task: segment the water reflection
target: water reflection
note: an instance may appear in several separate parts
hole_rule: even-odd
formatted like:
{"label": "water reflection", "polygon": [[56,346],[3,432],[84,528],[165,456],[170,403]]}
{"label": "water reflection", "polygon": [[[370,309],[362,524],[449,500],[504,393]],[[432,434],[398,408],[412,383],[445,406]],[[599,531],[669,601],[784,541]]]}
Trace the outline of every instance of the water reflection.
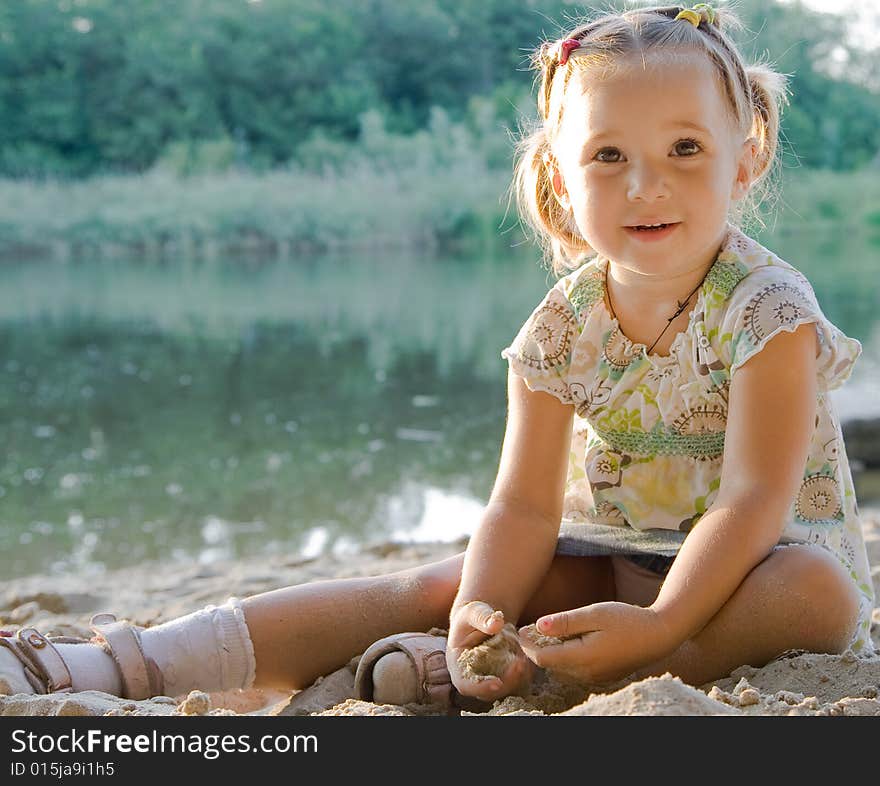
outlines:
{"label": "water reflection", "polygon": [[[499,354],[553,280],[526,253],[474,259],[328,258],[271,263],[242,260],[182,261],[176,264],[117,260],[19,263],[0,269],[0,432],[7,450],[0,472],[0,546],[9,578],[39,571],[84,573],[153,559],[209,562],[220,558],[280,552],[309,557],[328,550],[343,554],[363,544],[393,539],[454,540],[473,529],[494,479],[504,427],[506,367]],[[841,400],[847,408],[877,401],[878,311],[870,246],[851,237],[815,239],[781,236],[771,244],[812,278],[827,316],[866,346],[860,367]]]}

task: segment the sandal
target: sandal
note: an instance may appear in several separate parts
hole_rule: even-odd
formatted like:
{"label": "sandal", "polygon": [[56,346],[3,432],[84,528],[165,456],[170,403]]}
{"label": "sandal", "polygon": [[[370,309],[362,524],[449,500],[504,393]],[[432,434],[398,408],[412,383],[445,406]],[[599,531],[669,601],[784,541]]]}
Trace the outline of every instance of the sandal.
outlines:
{"label": "sandal", "polygon": [[458,695],[452,684],[446,664],[446,637],[429,633],[401,633],[385,637],[372,644],[361,656],[355,675],[355,690],[357,698],[366,701],[373,701],[375,687],[373,678],[375,665],[386,654],[400,652],[407,656],[414,669],[417,680],[417,687],[414,694],[401,703],[435,704],[444,707],[449,707]]}
{"label": "sandal", "polygon": [[92,640],[66,636],[46,637],[33,628],[24,628],[15,633],[0,630],[0,645],[12,652],[23,666],[26,679],[36,693],[40,694],[73,692],[70,672],[54,644],[98,644],[112,657],[119,670],[122,687],[122,698],[140,700],[163,694],[164,682],[161,671],[153,660],[145,656],[140,642],[139,629],[127,622],[118,622],[114,614],[103,613],[92,616],[89,627],[96,633]]}

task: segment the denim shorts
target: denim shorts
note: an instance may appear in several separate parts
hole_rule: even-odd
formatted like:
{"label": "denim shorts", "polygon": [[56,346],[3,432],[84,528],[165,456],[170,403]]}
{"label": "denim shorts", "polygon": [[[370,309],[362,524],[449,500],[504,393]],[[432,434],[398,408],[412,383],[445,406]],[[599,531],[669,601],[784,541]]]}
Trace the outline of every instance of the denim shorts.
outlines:
{"label": "denim shorts", "polygon": [[627,560],[637,565],[654,573],[659,577],[665,577],[670,569],[675,557],[665,556],[653,554],[627,554],[622,556]]}

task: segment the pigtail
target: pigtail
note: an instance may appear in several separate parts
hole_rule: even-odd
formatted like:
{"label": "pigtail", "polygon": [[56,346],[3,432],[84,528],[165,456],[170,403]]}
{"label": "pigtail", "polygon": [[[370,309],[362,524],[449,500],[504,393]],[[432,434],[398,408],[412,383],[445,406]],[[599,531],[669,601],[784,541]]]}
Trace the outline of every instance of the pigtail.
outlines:
{"label": "pigtail", "polygon": [[749,83],[752,100],[753,124],[751,134],[759,140],[760,150],[755,171],[756,178],[762,177],[770,168],[772,163],[776,157],[781,116],[782,106],[788,102],[786,76],[774,71],[763,63],[746,67],[745,72]]}
{"label": "pigtail", "polygon": [[536,52],[531,66],[541,74],[541,83],[537,100],[538,108],[544,121],[548,117],[550,106],[550,93],[558,65],[558,47],[555,43],[544,42]]}
{"label": "pigtail", "polygon": [[[580,234],[571,212],[563,209],[554,195],[545,161],[552,153],[547,130],[556,127],[561,119],[561,105],[557,113],[559,117],[551,118],[551,96],[555,79],[560,68],[560,40],[544,42],[532,55],[531,68],[539,73],[540,85],[537,97],[540,120],[533,130],[520,134],[515,153],[515,172],[508,198],[515,198],[521,223],[533,232],[533,239],[541,245],[545,262],[557,276],[561,276],[578,266],[593,250]],[[568,35],[567,39],[578,38],[591,28],[592,24],[585,24]]]}
{"label": "pigtail", "polygon": [[545,260],[559,277],[576,267],[592,250],[577,230],[572,214],[560,205],[554,194],[545,162],[547,156],[552,155],[550,146],[544,126],[541,124],[523,138],[517,147],[515,173],[510,194],[515,197],[521,222],[533,230],[535,239],[542,245]]}
{"label": "pigtail", "polygon": [[757,140],[757,148],[752,175],[752,184],[748,194],[734,209],[735,221],[747,224],[747,229],[759,231],[767,228],[761,213],[771,213],[781,194],[781,160],[778,154],[778,143],[782,108],[788,101],[786,76],[775,71],[766,64],[760,63],[744,67],[745,77],[748,83],[751,102],[751,127],[748,134]]}

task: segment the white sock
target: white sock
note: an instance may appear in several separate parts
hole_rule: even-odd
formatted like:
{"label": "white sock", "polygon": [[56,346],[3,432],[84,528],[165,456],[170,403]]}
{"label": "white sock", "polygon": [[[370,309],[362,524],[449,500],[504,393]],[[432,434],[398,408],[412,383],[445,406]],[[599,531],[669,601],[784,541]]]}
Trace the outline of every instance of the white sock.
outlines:
{"label": "white sock", "polygon": [[223,606],[217,607],[210,605],[199,611],[141,631],[141,641],[145,654],[156,662],[163,674],[166,695],[177,696],[193,690],[214,691],[247,688],[253,684],[255,675],[255,661],[253,647],[239,598],[231,597]]}
{"label": "white sock", "polygon": [[[155,661],[163,673],[165,695],[175,697],[197,688],[209,692],[251,687],[255,676],[255,661],[253,647],[239,598],[231,597],[222,607],[211,606],[140,632],[144,654]],[[70,644],[56,643],[56,647],[70,672],[73,691],[97,690],[119,696],[122,689],[118,667],[112,657],[97,644]],[[0,692],[32,692],[17,659],[0,647]]]}

